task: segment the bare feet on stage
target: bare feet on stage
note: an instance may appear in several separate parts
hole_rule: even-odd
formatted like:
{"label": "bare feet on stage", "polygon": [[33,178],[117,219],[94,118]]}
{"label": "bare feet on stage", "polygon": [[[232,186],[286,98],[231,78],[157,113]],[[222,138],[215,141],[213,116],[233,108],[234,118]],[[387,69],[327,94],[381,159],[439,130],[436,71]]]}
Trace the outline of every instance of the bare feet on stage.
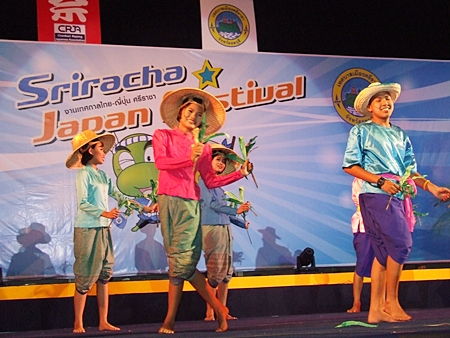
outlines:
{"label": "bare feet on stage", "polygon": [[163,334],[173,334],[175,333],[174,328],[174,322],[166,319],[163,324],[163,325],[158,331],[158,333]]}
{"label": "bare feet on stage", "polygon": [[371,324],[376,324],[382,322],[396,322],[396,320],[390,316],[387,312],[383,311],[373,311],[369,310],[369,313],[367,322]]}
{"label": "bare feet on stage", "polygon": [[368,323],[375,324],[381,322],[396,322],[409,321],[412,317],[403,310],[399,304],[393,306],[389,306],[386,304],[385,310],[379,311],[380,312],[374,311],[369,311],[368,319]]}
{"label": "bare feet on stage", "polygon": [[229,311],[227,307],[222,305],[221,309],[220,310],[217,314],[217,315],[219,326],[216,330],[216,332],[223,332],[227,330],[228,329],[227,318],[229,314]]}
{"label": "bare feet on stage", "polygon": [[353,308],[348,309],[347,312],[348,313],[358,313],[360,312],[361,304],[360,302],[355,302],[352,307]]}
{"label": "bare feet on stage", "polygon": [[85,333],[85,331],[84,327],[80,326],[82,327],[74,327],[73,332],[74,333]]}
{"label": "bare feet on stage", "polygon": [[386,303],[385,306],[385,312],[389,314],[395,321],[407,321],[411,320],[412,317],[405,312],[398,302],[393,302],[391,303]]}
{"label": "bare feet on stage", "polygon": [[174,330],[169,328],[165,328],[164,326],[160,328],[158,332],[158,333],[163,334],[174,334]]}
{"label": "bare feet on stage", "polygon": [[121,329],[118,327],[114,326],[107,322],[103,324],[100,324],[99,326],[99,330],[102,331],[118,331]]}
{"label": "bare feet on stage", "polygon": [[[214,315],[212,316],[208,316],[204,318],[204,321],[215,321],[215,319]],[[237,318],[238,317],[230,316],[232,315],[227,315],[227,320],[236,320]]]}
{"label": "bare feet on stage", "polygon": [[[102,324],[98,327],[100,331],[118,331],[121,329],[117,327],[112,325],[107,322]],[[83,325],[74,325],[73,333],[85,333],[85,329],[84,329]]]}

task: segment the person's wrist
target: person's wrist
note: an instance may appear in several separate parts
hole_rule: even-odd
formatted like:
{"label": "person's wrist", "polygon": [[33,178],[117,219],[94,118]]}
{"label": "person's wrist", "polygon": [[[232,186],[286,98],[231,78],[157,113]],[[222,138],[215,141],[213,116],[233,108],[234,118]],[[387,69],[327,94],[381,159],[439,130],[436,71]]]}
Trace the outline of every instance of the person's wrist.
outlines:
{"label": "person's wrist", "polygon": [[386,179],[384,177],[380,177],[377,181],[376,183],[377,187],[381,189],[382,187],[385,183]]}

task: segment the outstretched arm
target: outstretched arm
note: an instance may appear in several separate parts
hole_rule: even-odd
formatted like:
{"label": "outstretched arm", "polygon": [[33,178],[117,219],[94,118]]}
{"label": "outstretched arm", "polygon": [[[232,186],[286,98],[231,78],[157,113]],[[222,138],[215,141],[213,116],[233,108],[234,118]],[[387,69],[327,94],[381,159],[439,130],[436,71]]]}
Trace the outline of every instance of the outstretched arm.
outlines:
{"label": "outstretched arm", "polygon": [[411,177],[417,176],[421,176],[414,180],[417,186],[418,186],[434,195],[437,198],[443,201],[446,201],[450,199],[450,191],[447,187],[443,187],[437,186],[429,180],[420,175],[417,171],[416,173],[411,174]]}

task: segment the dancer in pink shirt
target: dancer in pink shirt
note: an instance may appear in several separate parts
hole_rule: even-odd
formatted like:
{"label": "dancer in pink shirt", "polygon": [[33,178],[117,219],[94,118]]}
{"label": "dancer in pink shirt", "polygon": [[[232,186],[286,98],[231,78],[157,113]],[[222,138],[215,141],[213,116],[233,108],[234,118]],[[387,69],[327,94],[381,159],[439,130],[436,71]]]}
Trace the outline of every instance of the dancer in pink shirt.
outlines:
{"label": "dancer in pink shirt", "polygon": [[214,310],[217,314],[219,325],[217,332],[226,331],[228,327],[227,320],[228,310],[215,296],[211,289],[207,284],[204,276],[196,268],[202,249],[202,236],[200,222],[200,190],[195,174],[199,172],[206,186],[211,189],[232,183],[248,175],[253,166],[248,162],[244,163],[240,170],[224,176],[216,175],[211,164],[212,153],[210,145],[196,142],[193,133],[196,128],[201,127],[203,114],[206,114],[206,135],[211,135],[221,128],[225,121],[225,109],[218,99],[205,91],[194,88],[182,88],[168,93],[163,98],[160,109],[162,119],[171,129],[157,129],[153,135],[153,144],[156,166],[159,170],[158,200],[162,234],[169,264],[169,273],[168,312],[159,333],[168,334],[173,334],[176,314],[181,300],[183,285],[185,280],[189,281],[197,291]]}

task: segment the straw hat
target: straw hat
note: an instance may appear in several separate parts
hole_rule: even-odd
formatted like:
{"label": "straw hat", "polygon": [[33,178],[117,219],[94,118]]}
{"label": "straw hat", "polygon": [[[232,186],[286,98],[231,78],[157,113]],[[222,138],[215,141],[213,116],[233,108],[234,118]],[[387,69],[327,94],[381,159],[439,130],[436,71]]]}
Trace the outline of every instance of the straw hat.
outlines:
{"label": "straw hat", "polygon": [[389,92],[394,103],[397,100],[401,92],[401,85],[397,83],[384,83],[374,82],[360,92],[355,99],[354,104],[354,108],[359,112],[365,115],[370,115],[370,113],[367,109],[370,99],[378,93],[383,92]]}
{"label": "straw hat", "polygon": [[84,130],[72,139],[72,145],[73,151],[69,156],[66,161],[66,167],[70,169],[78,169],[83,167],[81,161],[82,155],[79,151],[79,149],[93,140],[98,139],[103,143],[105,153],[107,153],[113,146],[116,140],[114,135],[109,133],[98,135],[92,130]]}
{"label": "straw hat", "polygon": [[[227,157],[226,166],[224,170],[220,175],[226,175],[236,171],[239,167],[239,163],[238,162]],[[213,151],[218,151],[222,152],[226,155],[231,154],[238,156],[232,149],[226,147],[221,144],[212,143],[211,146],[213,154],[215,152]]]}
{"label": "straw hat", "polygon": [[166,93],[163,98],[160,107],[160,112],[163,122],[167,124],[170,128],[175,129],[179,124],[177,118],[180,106],[187,100],[203,105],[205,109],[207,127],[205,132],[206,136],[213,134],[221,128],[225,122],[226,116],[226,112],[222,103],[213,95],[203,90],[189,87],[186,87],[178,89]]}

